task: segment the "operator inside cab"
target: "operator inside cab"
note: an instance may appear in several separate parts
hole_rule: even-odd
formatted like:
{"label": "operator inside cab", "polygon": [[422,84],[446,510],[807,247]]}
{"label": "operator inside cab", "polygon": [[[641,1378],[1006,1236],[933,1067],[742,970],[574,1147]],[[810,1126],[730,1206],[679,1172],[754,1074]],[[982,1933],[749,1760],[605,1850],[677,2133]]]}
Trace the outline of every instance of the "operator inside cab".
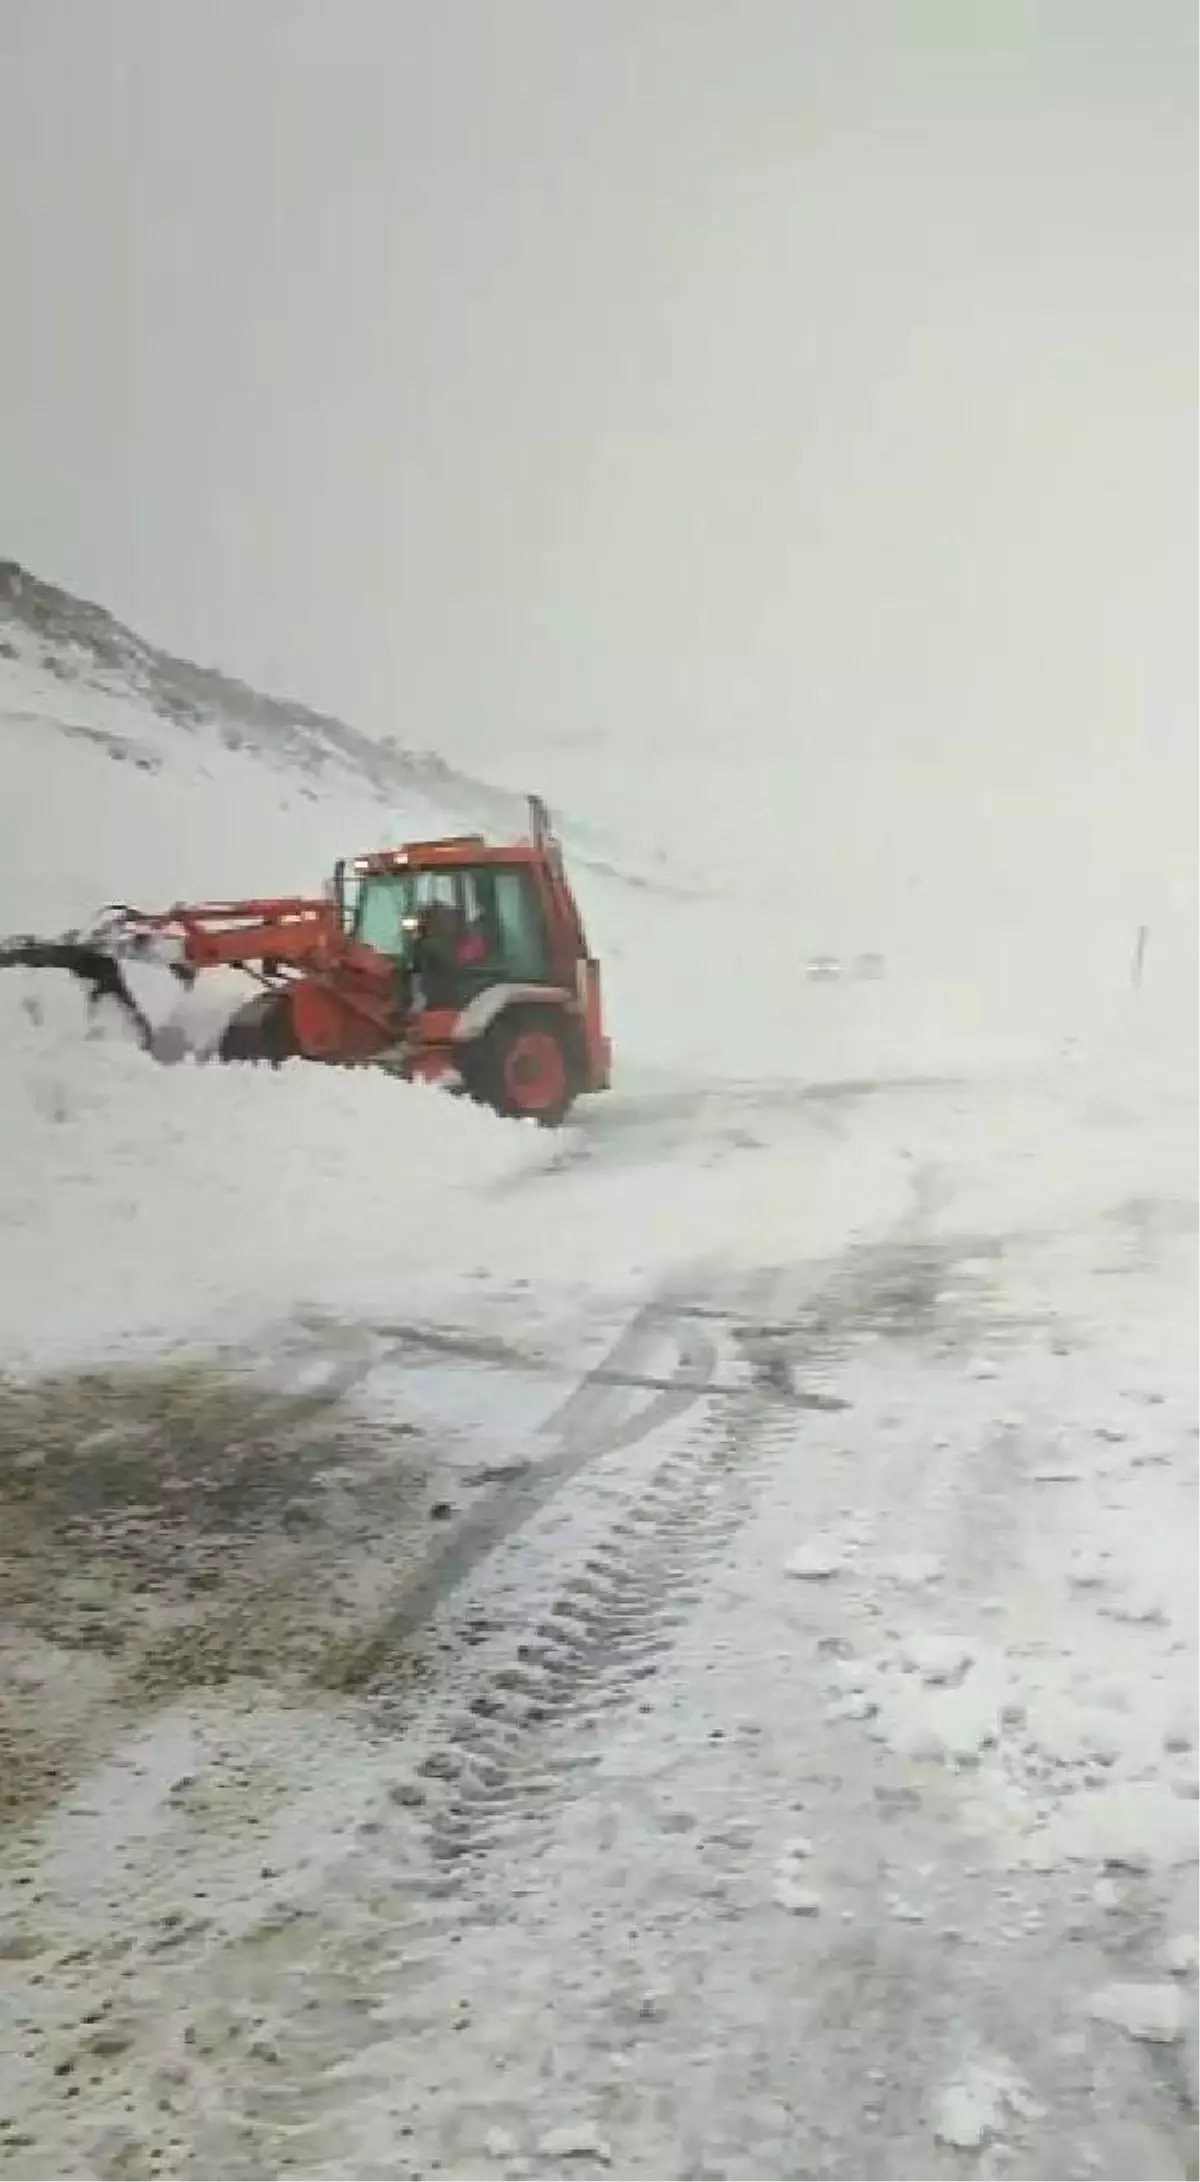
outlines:
{"label": "operator inside cab", "polygon": [[411,956],[411,968],[423,991],[425,1004],[432,1007],[456,1005],[461,996],[462,973],[478,969],[487,959],[489,950],[485,933],[479,924],[469,922],[458,908],[445,902],[432,902],[418,915]]}

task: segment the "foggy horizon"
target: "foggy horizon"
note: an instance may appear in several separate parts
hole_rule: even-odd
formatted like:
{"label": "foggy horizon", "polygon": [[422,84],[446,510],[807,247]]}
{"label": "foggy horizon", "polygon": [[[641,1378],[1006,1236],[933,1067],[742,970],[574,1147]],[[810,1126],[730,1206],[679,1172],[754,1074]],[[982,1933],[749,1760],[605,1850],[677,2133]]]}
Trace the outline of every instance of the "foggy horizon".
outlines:
{"label": "foggy horizon", "polygon": [[885,9],[847,0],[664,0],[562,9],[542,0],[442,4],[210,0],[4,0],[0,120],[9,337],[0,356],[0,551],[108,608],[165,648],[506,779],[537,755],[552,792],[603,752],[615,794],[646,755],[673,775],[683,823],[717,833],[742,822],[849,886],[829,836],[855,829],[842,866],[970,872],[990,855],[1010,878],[1069,838],[1102,884],[1195,889],[1196,13],[1178,1],[1060,0],[1054,8],[916,0]]}

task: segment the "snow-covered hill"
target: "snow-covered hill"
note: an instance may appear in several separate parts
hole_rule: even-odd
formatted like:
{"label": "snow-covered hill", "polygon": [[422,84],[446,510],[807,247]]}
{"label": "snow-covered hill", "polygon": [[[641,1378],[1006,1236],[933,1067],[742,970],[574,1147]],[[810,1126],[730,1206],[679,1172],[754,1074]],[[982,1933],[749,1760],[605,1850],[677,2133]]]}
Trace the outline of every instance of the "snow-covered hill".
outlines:
{"label": "snow-covered hill", "polygon": [[[33,670],[44,686],[34,714],[55,723],[62,734],[92,740],[112,758],[154,771],[170,760],[162,727],[176,728],[202,752],[215,745],[229,751],[245,751],[318,787],[350,780],[380,795],[446,802],[476,799],[490,803],[507,824],[520,812],[519,799],[455,772],[432,753],[406,750],[399,741],[375,741],[341,721],[301,704],[264,696],[235,678],[173,656],[124,625],[100,606],[83,601],[11,562],[0,563],[0,659]],[[95,698],[124,708],[125,717],[98,721],[92,717]]]}
{"label": "snow-covered hill", "polygon": [[[216,780],[226,801],[235,806],[239,790],[252,807],[264,799],[245,788],[249,775],[220,768],[222,754],[248,755],[275,776],[278,808],[290,814],[303,802],[351,806],[365,800],[401,816],[410,830],[431,831],[445,812],[499,835],[522,830],[527,812],[523,794],[459,769],[431,750],[410,747],[399,734],[375,739],[337,718],[296,702],[264,695],[234,677],[178,658],[127,627],[105,610],[37,577],[14,562],[0,562],[0,714],[7,728],[26,724],[44,740],[59,738],[100,751],[115,765],[187,780]],[[675,893],[669,870],[648,876],[635,865],[625,871],[613,863],[613,844],[582,815],[566,813],[566,832],[581,863],[632,887]]]}

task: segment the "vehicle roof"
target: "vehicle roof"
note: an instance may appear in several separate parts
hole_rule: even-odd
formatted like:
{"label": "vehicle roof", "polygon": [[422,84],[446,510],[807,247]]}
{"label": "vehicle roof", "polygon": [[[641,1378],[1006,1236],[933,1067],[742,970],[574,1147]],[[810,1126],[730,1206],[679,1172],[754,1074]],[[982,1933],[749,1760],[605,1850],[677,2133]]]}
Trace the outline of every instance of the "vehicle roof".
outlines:
{"label": "vehicle roof", "polygon": [[395,849],[372,852],[355,858],[352,865],[359,872],[381,875],[398,870],[466,867],[481,865],[548,865],[552,860],[545,848],[529,843],[517,843],[500,846],[489,844],[481,837],[464,836],[435,841],[407,843]]}

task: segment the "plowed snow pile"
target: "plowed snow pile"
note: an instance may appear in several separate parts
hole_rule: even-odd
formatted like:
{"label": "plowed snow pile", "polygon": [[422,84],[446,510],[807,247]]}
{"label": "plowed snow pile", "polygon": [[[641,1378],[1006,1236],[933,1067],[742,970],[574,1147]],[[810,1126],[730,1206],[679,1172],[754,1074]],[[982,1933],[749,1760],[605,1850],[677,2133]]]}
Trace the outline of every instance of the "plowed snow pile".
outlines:
{"label": "plowed snow pile", "polygon": [[368,1292],[380,1308],[421,1268],[432,1285],[440,1263],[460,1264],[469,1244],[472,1197],[546,1162],[545,1140],[427,1088],[404,1086],[375,1071],[327,1072],[295,1065],[284,1074],[192,1063],[161,1070],[117,1035],[86,1040],[82,997],[32,977],[24,1008],[0,991],[5,1063],[0,1079],[0,1139],[10,1148],[0,1179],[0,1219],[6,1270],[5,1338],[10,1355],[100,1352],[145,1336],[209,1338],[252,1333],[256,1320]]}

